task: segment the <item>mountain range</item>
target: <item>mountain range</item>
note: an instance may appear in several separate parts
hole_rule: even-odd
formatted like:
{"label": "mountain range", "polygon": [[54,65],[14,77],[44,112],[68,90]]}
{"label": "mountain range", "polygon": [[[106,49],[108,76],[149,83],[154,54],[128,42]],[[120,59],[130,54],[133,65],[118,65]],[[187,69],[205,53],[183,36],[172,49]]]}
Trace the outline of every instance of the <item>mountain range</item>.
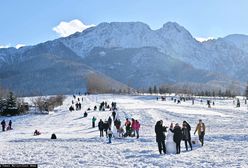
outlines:
{"label": "mountain range", "polygon": [[226,86],[234,82],[242,84],[248,80],[248,36],[244,35],[235,34],[213,40],[209,40],[205,42],[199,42],[182,26],[174,22],[169,22],[163,25],[160,29],[152,30],[147,24],[140,22],[113,22],[111,23],[103,23],[66,37],[57,39],[32,46],[22,47],[18,49],[12,48],[0,49],[0,85],[20,93],[24,95],[70,93],[81,90],[85,90],[87,86],[87,81],[90,75],[97,76],[108,87],[115,90],[119,89],[136,88],[145,88],[156,85],[185,83],[204,84],[208,83],[217,87]]}

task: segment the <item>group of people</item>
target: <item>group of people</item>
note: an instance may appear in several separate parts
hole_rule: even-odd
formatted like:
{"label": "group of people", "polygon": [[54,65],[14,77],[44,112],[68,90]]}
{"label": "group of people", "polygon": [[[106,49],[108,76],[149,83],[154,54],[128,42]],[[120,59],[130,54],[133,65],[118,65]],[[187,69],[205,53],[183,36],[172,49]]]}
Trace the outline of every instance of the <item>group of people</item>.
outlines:
{"label": "group of people", "polygon": [[[79,96],[77,99],[76,95],[73,95],[74,100],[73,98],[72,103],[70,107],[69,108],[70,113],[71,112],[75,110],[77,110],[75,111],[81,110],[82,107],[81,100],[83,103],[83,97],[82,97],[80,102],[80,100]],[[77,103],[74,102],[75,100],[76,102]],[[75,103],[75,108],[74,106]]]}
{"label": "group of people", "polygon": [[126,134],[125,132],[124,137],[130,136],[131,137],[135,137],[135,135],[138,140],[139,137],[139,133],[140,125],[139,121],[134,119],[133,117],[130,122],[128,118],[126,118],[125,124],[126,130]]}
{"label": "group of people", "polygon": [[[8,130],[12,130],[12,121],[10,120],[9,119],[8,126],[6,125],[6,121],[4,120],[3,119],[1,123],[2,129],[2,131]],[[6,126],[7,126],[7,127],[6,128]]]}
{"label": "group of people", "polygon": [[[139,121],[132,118],[131,121],[127,118],[124,125],[126,129],[126,133],[124,130],[122,126],[121,125],[121,120],[117,118],[114,119],[114,123],[113,120],[110,115],[109,119],[104,121],[101,118],[99,122],[98,123],[98,128],[100,132],[100,137],[104,137],[104,131],[105,133],[107,138],[109,138],[109,143],[111,143],[111,139],[113,135],[113,132],[111,128],[115,129],[118,137],[136,137],[138,140],[139,136],[139,133],[140,125]],[[95,127],[95,123],[96,119],[94,116],[92,119],[92,127]],[[112,128],[112,124],[114,124],[113,126]]]}
{"label": "group of people", "polygon": [[[191,135],[190,130],[191,132],[191,127],[189,123],[185,121],[184,120],[181,128],[177,122],[174,127],[173,123],[171,124],[167,135],[167,140],[166,137],[165,132],[167,132],[167,127],[163,126],[163,121],[161,120],[157,122],[155,126],[156,140],[158,144],[158,149],[160,154],[162,154],[162,150],[164,154],[169,153],[173,153],[180,154],[181,150],[181,141],[185,141],[185,147],[187,152],[188,150],[188,143],[191,150],[193,149],[192,146]],[[199,137],[199,142],[200,140],[202,147],[204,143],[205,128],[205,124],[201,121],[203,120],[199,120],[199,122],[196,127],[194,134],[197,132]],[[166,144],[165,142],[166,139]]]}

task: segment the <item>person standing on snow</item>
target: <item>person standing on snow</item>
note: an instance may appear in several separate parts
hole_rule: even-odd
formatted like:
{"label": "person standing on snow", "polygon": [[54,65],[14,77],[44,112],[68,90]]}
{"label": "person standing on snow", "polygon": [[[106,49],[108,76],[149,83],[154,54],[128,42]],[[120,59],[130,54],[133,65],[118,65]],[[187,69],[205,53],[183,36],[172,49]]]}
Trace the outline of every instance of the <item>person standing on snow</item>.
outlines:
{"label": "person standing on snow", "polygon": [[126,131],[125,135],[128,136],[132,135],[131,134],[131,122],[127,119],[129,118],[126,118],[125,127],[126,127]]}
{"label": "person standing on snow", "polygon": [[116,112],[114,110],[112,113],[113,120],[115,121],[116,119]]}
{"label": "person standing on snow", "polygon": [[112,118],[110,116],[108,119],[108,124],[111,129],[112,123]]}
{"label": "person standing on snow", "polygon": [[182,130],[178,123],[176,123],[176,124],[173,131],[174,134],[173,139],[176,144],[176,148],[177,154],[180,154],[181,150],[180,145],[182,138]]}
{"label": "person standing on snow", "polygon": [[159,122],[158,120],[155,126],[156,140],[156,141],[158,144],[159,153],[162,154],[162,149],[163,151],[163,153],[166,154],[165,137],[166,139],[165,132],[167,132],[167,127],[165,127],[163,126],[163,122],[161,119]]}
{"label": "person standing on snow", "polygon": [[8,125],[7,130],[12,130],[12,121],[10,119]]}
{"label": "person standing on snow", "polygon": [[111,143],[111,141],[113,133],[111,130],[111,128],[109,128],[107,132],[109,141],[108,143]]}
{"label": "person standing on snow", "polygon": [[100,137],[101,137],[105,136],[103,134],[104,127],[104,124],[102,120],[101,118],[98,124],[98,126],[100,133]]}
{"label": "person standing on snow", "polygon": [[199,139],[203,147],[204,141],[205,129],[205,125],[200,118],[199,122],[196,127],[194,134],[194,136],[197,131],[199,138]]}
{"label": "person standing on snow", "polygon": [[108,136],[107,132],[110,127],[109,126],[108,122],[105,120],[105,122],[103,124],[103,130],[104,130],[106,134],[106,138]]}
{"label": "person standing on snow", "polygon": [[183,122],[182,133],[182,140],[186,141],[185,142],[185,147],[187,152],[188,150],[188,146],[187,144],[188,142],[192,151],[192,145],[191,141],[190,132],[189,128],[187,126],[187,122],[185,121]]}
{"label": "person standing on snow", "polygon": [[134,118],[130,119],[132,120],[131,126],[132,130],[132,136],[135,136],[135,131],[136,133],[135,129],[136,131],[136,120],[135,122]]}
{"label": "person standing on snow", "polygon": [[2,131],[5,131],[6,123],[4,119],[1,123],[2,127]]}
{"label": "person standing on snow", "polygon": [[93,116],[92,121],[92,127],[95,128],[95,124],[96,120],[95,116]]}
{"label": "person standing on snow", "polygon": [[138,120],[136,120],[136,125],[135,130],[137,138],[138,139],[139,138],[139,134],[140,124]]}

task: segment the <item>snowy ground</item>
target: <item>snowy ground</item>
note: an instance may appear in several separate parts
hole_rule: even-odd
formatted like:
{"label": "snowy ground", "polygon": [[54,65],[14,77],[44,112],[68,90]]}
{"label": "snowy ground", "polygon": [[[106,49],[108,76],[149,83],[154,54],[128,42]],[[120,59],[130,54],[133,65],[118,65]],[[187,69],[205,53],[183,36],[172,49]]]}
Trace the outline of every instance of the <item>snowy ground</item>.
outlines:
{"label": "snowy ground", "polygon": [[[128,96],[106,95],[91,95],[86,97],[84,95],[83,109],[80,111],[69,112],[67,108],[71,105],[72,96],[68,96],[63,105],[48,115],[36,115],[32,114],[8,118],[9,117],[0,117],[0,120],[4,119],[8,122],[10,118],[13,122],[14,130],[4,132],[0,132],[0,163],[34,163],[44,168],[65,167],[129,167],[199,167],[248,167],[248,159],[247,155],[248,151],[248,111],[242,101],[241,108],[235,108],[231,100],[216,100],[214,108],[207,108],[206,103],[202,104],[198,101],[192,106],[191,101],[180,104],[176,104],[171,101],[157,101],[155,96]],[[177,122],[181,124],[184,119],[192,125],[192,136],[197,122],[201,118],[207,127],[204,147],[195,147],[193,151],[185,152],[184,143],[181,144],[183,152],[179,155],[159,155],[155,139],[154,126],[157,120],[163,119],[165,124],[169,126],[171,122]],[[87,118],[82,118],[84,111],[89,107],[93,108],[94,105],[98,105],[102,101],[106,101],[110,103],[113,101],[117,102],[118,112],[123,124],[125,117],[131,117],[139,119],[141,124],[140,139],[131,138],[119,139],[113,139],[113,144],[107,144],[106,138],[100,138],[97,128],[91,128],[91,118],[95,115],[98,124],[99,119],[107,119],[112,113],[108,111],[102,112],[90,112]],[[32,136],[35,129],[41,130],[42,135],[38,136]],[[52,133],[56,133],[58,140],[53,140],[49,139]]]}

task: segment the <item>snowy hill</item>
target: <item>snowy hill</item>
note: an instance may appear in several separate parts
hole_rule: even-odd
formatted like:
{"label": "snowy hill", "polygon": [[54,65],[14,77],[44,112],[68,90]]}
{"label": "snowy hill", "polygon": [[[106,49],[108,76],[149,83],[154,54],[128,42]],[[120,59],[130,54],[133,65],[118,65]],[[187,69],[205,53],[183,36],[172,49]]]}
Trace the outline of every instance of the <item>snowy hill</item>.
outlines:
{"label": "snowy hill", "polygon": [[[247,138],[248,124],[247,119],[248,117],[247,108],[241,100],[241,108],[235,108],[233,104],[232,100],[215,100],[215,105],[211,108],[207,108],[205,99],[202,105],[199,99],[192,106],[191,101],[175,104],[168,96],[167,101],[157,101],[155,96],[132,96],[110,95],[91,95],[84,98],[82,105],[83,109],[80,111],[69,112],[68,108],[71,104],[73,97],[69,95],[62,106],[57,108],[48,115],[40,115],[30,114],[22,116],[8,117],[0,117],[1,122],[4,118],[7,122],[11,119],[13,122],[13,130],[4,132],[0,132],[0,153],[1,151],[0,163],[6,164],[15,163],[29,163],[38,164],[40,168],[81,167],[125,167],[132,168],[147,167],[152,168],[169,167],[205,167],[220,168],[239,167],[243,168],[247,167],[248,160],[246,154],[248,151],[248,143]],[[156,142],[154,128],[156,121],[163,119],[165,126],[169,126],[171,122],[181,124],[185,119],[190,124],[192,128],[191,132],[192,138],[197,138],[193,133],[199,118],[202,119],[206,126],[205,143],[203,147],[196,145],[193,146],[193,151],[185,151],[184,143],[181,144],[182,151],[180,155],[159,155]],[[91,120],[94,115],[97,119],[97,124],[100,119],[106,120],[111,115],[111,111],[90,111],[87,118],[83,118],[83,113],[88,107],[92,108],[96,105],[103,101],[110,103],[113,101],[117,102],[118,109],[117,113],[123,125],[126,117],[138,119],[141,124],[140,135],[139,139],[129,137],[120,139],[114,137],[111,144],[107,144],[107,138],[99,138],[99,132],[97,128],[92,128]],[[41,136],[32,136],[35,129],[41,132]],[[52,133],[57,134],[57,140],[51,140],[50,138]]]}
{"label": "snowy hill", "polygon": [[[248,75],[248,59],[247,36],[243,35],[232,35],[222,38],[201,43],[195,40],[190,33],[182,26],[174,22],[165,23],[159,30],[152,30],[147,24],[140,22],[113,22],[111,23],[102,23],[94,27],[89,28],[80,33],[76,33],[68,37],[58,39],[33,46],[23,47],[19,49],[12,48],[4,49],[0,49],[0,74],[1,84],[10,89],[27,94],[31,94],[28,88],[37,86],[42,91],[47,90],[47,93],[52,94],[60,92],[67,93],[80,88],[85,88],[87,72],[102,73],[100,76],[107,79],[112,78],[111,80],[138,88],[145,87],[149,85],[159,85],[165,83],[176,83],[180,82],[199,83],[203,83],[215,81],[229,83],[233,80],[242,82],[246,82]],[[100,49],[99,54],[95,53]],[[16,86],[15,83],[22,83]],[[42,86],[37,85],[43,82]],[[36,73],[40,75],[30,75]],[[54,92],[55,88],[60,88]],[[51,79],[59,79],[51,81]],[[30,80],[34,77],[35,80]],[[67,81],[65,83],[60,81]]]}

